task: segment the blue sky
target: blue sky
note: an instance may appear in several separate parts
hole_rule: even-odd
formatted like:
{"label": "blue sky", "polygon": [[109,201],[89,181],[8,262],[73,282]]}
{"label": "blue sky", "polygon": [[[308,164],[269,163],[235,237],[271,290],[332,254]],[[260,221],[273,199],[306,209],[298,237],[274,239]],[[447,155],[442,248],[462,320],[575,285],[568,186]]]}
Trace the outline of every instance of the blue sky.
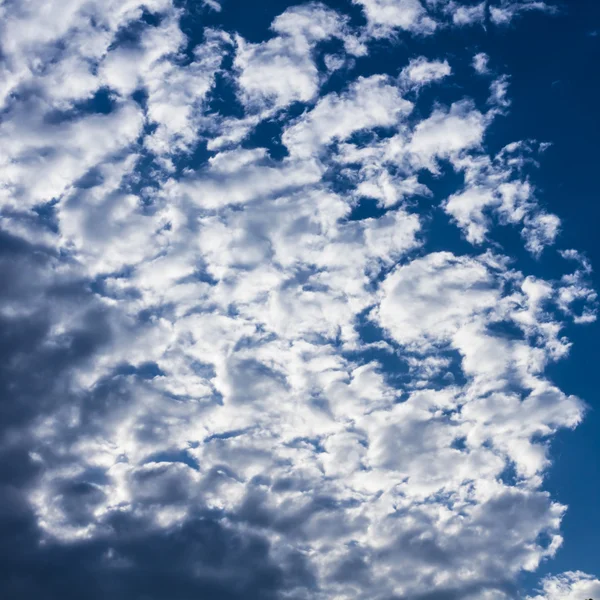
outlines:
{"label": "blue sky", "polygon": [[0,595],[7,598],[192,600],[573,600],[600,597],[596,541],[600,535],[599,404],[593,372],[598,361],[597,196],[600,6],[591,0],[571,3],[533,0],[333,0],[323,2],[214,0],[35,0],[28,3],[0,2],[0,385]]}

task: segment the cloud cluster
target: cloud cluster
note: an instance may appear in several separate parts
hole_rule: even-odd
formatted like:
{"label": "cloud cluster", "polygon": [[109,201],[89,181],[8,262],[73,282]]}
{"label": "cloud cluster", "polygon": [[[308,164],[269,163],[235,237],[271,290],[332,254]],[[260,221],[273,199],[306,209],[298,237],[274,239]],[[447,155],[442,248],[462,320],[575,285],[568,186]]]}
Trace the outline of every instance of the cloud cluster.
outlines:
{"label": "cloud cluster", "polygon": [[560,576],[552,576],[546,577],[543,581],[543,589],[542,593],[531,598],[530,600],[551,600],[555,599],[574,600],[578,598],[588,598],[600,595],[600,581],[589,575],[579,572],[567,572]]}
{"label": "cloud cluster", "polygon": [[541,0],[493,0],[489,2],[472,0],[352,0],[362,7],[368,24],[366,33],[370,37],[378,38],[395,37],[401,32],[408,32],[421,36],[428,36],[449,26],[460,27],[491,24],[495,26],[507,26],[522,14],[533,11],[554,14],[559,10],[554,3]]}
{"label": "cloud cluster", "polygon": [[[225,28],[205,28],[194,45],[182,31],[187,8],[169,0],[92,1],[0,3],[2,56],[0,273],[5,284],[0,292],[0,423],[0,592],[7,598],[277,599],[514,598],[518,573],[534,570],[560,547],[562,507],[543,488],[551,436],[582,421],[586,405],[556,387],[545,374],[546,366],[568,355],[567,325],[594,320],[597,297],[589,285],[590,265],[576,250],[554,251],[561,222],[539,204],[531,177],[540,144],[510,141],[495,154],[486,146],[487,129],[509,108],[507,78],[498,77],[483,102],[466,97],[422,107],[420,98],[453,78],[452,58],[414,56],[396,74],[352,71],[353,62],[396,35],[433,34],[438,28],[490,19],[501,24],[524,10],[546,9],[542,2],[501,3],[493,7],[442,2],[359,0],[366,24],[352,25],[349,17],[315,2],[292,7],[275,18],[265,40],[251,42]],[[494,236],[500,228],[514,228],[533,257],[558,256],[564,269],[547,279],[526,272]],[[543,599],[597,593],[597,580],[570,573],[543,581]],[[429,227],[436,214],[468,249],[445,248]],[[450,172],[460,183],[441,197],[429,182]],[[346,72],[344,83],[323,90],[337,70]],[[487,75],[487,57],[479,53],[473,67]],[[225,15],[227,5],[210,1],[207,9]]]}

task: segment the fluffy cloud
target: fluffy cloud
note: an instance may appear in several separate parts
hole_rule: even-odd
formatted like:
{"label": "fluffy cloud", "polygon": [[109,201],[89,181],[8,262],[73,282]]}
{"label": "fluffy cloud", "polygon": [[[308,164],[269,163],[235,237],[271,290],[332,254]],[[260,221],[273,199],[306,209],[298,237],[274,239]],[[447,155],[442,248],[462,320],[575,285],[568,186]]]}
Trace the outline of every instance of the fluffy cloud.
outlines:
{"label": "fluffy cloud", "polygon": [[396,125],[399,119],[411,112],[413,105],[402,97],[400,91],[387,77],[375,75],[368,78],[360,78],[347,90],[340,94],[335,93],[322,97],[313,110],[286,129],[282,137],[283,142],[294,156],[311,156],[319,152],[321,147],[335,140],[341,141],[346,139],[355,132],[376,127],[390,127]]}
{"label": "fluffy cloud", "polygon": [[[568,355],[567,323],[594,320],[597,298],[589,283],[591,265],[577,250],[561,251],[560,271],[544,279],[531,273],[494,240],[498,225],[516,227],[529,251],[544,261],[560,231],[560,220],[539,206],[531,178],[539,145],[514,142],[491,154],[487,128],[510,106],[503,76],[492,82],[491,99],[422,100],[451,82],[455,58],[408,57],[392,75],[365,68],[368,50],[397,52],[386,38],[479,22],[484,5],[437,2],[360,0],[366,25],[316,2],[289,8],[273,20],[270,34],[251,41],[217,26],[188,33],[189,7],[163,0],[106,3],[73,0],[59,5],[3,3],[2,12],[3,97],[0,245],[0,355],[0,389],[3,399],[0,439],[0,546],[0,591],[8,598],[193,598],[270,599],[509,598],[521,571],[533,571],[560,547],[562,507],[542,487],[551,460],[548,443],[557,430],[576,427],[586,413],[583,401],[555,387],[545,368]],[[543,580],[540,599],[598,592],[593,577],[571,573]],[[445,238],[430,231],[431,218],[444,219],[445,234],[464,234],[463,251],[443,249]],[[446,194],[433,193],[423,181],[449,173],[458,180]],[[495,7],[513,15],[539,6],[505,3]],[[209,1],[212,23],[227,12],[227,4]],[[487,73],[487,58],[479,53],[475,69]],[[272,128],[271,143],[260,136],[261,128]]]}
{"label": "fluffy cloud", "polygon": [[600,593],[600,581],[589,575],[581,572],[568,572],[558,576],[550,576],[545,578],[542,583],[543,592],[539,595],[530,598],[533,600],[552,600],[556,599],[573,600],[577,598],[584,598],[598,596]]}
{"label": "fluffy cloud", "polygon": [[428,16],[427,12],[419,0],[352,0],[362,6],[369,23],[371,35],[378,37],[385,37],[390,35],[395,29],[399,29],[424,34],[432,33],[436,26],[435,21]]}
{"label": "fluffy cloud", "polygon": [[437,253],[415,260],[391,273],[382,284],[382,300],[379,310],[379,322],[402,344],[419,344],[447,340],[478,314],[484,314],[497,306],[500,298],[486,265],[475,260],[456,257],[448,253]]}
{"label": "fluffy cloud", "polygon": [[488,65],[489,61],[489,57],[486,53],[480,52],[475,55],[473,59],[473,67],[477,73],[482,74],[486,74],[489,69]]}
{"label": "fluffy cloud", "polygon": [[452,16],[453,25],[461,26],[472,25],[485,22],[486,12],[486,3],[482,2],[474,4],[463,4],[451,1],[446,5],[445,10],[447,14]]}
{"label": "fluffy cloud", "polygon": [[409,83],[419,87],[448,76],[452,73],[450,66],[446,60],[442,61],[428,61],[424,56],[411,60],[408,66],[403,70],[402,75]]}
{"label": "fluffy cloud", "polygon": [[346,18],[322,5],[311,4],[291,8],[275,19],[271,28],[277,36],[268,41],[256,44],[248,43],[238,36],[236,57],[234,65],[238,72],[237,82],[240,88],[241,100],[249,111],[262,111],[284,107],[295,101],[307,102],[313,99],[316,95],[323,77],[319,72],[313,56],[315,46],[319,43],[332,38],[345,39],[347,49],[351,52],[361,52],[360,45],[353,41],[347,31]]}
{"label": "fluffy cloud", "polygon": [[535,0],[499,0],[495,2],[477,2],[458,0],[353,0],[354,3],[361,5],[368,22],[367,35],[374,38],[393,37],[402,32],[423,36],[432,34],[437,30],[450,26],[461,27],[472,25],[484,25],[488,19],[495,25],[504,26],[508,25],[521,14],[532,11],[538,11],[552,14],[557,12],[556,6],[551,3]]}
{"label": "fluffy cloud", "polygon": [[435,158],[450,158],[464,150],[478,147],[483,138],[485,127],[485,118],[470,102],[460,102],[452,105],[449,110],[439,109],[435,110],[431,116],[419,123],[416,127],[410,142],[410,150],[415,157],[422,165],[435,170]]}
{"label": "fluffy cloud", "polygon": [[478,244],[484,241],[492,221],[490,217],[494,217],[501,223],[522,225],[521,232],[528,250],[538,256],[545,247],[553,244],[560,228],[560,219],[555,215],[546,213],[538,206],[535,196],[535,189],[523,174],[526,165],[534,161],[535,155],[543,150],[542,146],[534,147],[525,143],[511,143],[503,148],[496,156],[459,157],[452,159],[454,167],[464,173],[465,185],[462,190],[450,196],[444,203],[445,211],[452,216],[464,232],[467,239],[472,243]]}
{"label": "fluffy cloud", "polygon": [[[130,102],[125,103],[109,114],[91,114],[76,117],[65,122],[49,122],[44,119],[43,109],[39,110],[36,102],[32,101],[33,106],[27,107],[18,105],[10,111],[11,117],[0,126],[0,136],[4,144],[2,163],[3,172],[0,178],[2,185],[0,200],[4,206],[29,207],[49,202],[62,195],[97,165],[111,159],[119,152],[132,147],[142,130],[143,117],[137,105]],[[31,177],[32,166],[37,172],[36,178]],[[90,138],[96,140],[94,145],[88,144]]]}

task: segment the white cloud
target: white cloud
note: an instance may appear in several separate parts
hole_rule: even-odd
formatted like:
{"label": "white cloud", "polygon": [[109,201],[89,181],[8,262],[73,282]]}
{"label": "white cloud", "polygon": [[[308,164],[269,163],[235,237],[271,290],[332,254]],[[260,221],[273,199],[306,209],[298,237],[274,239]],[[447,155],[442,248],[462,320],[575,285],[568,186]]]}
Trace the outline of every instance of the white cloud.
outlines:
{"label": "white cloud", "polygon": [[561,279],[561,286],[558,293],[557,303],[560,309],[573,318],[574,322],[579,324],[594,322],[597,317],[597,293],[591,286],[589,280],[592,268],[588,259],[576,250],[571,249],[560,252],[564,259],[576,261],[580,265],[573,273],[565,274]]}
{"label": "white cloud", "polygon": [[452,16],[453,25],[460,26],[472,25],[479,23],[484,23],[486,12],[486,3],[482,2],[472,5],[466,5],[450,1],[447,6],[446,9],[447,14]]}
{"label": "white cloud", "polygon": [[348,33],[345,19],[338,13],[318,4],[309,4],[288,9],[274,20],[271,28],[277,35],[268,41],[256,44],[249,43],[238,36],[235,64],[241,100],[248,110],[258,112],[285,107],[295,101],[308,102],[314,98],[322,81],[322,76],[319,72],[313,56],[315,46],[320,42],[333,38],[339,38],[344,40],[347,51],[362,53],[361,49]]}
{"label": "white cloud", "polygon": [[592,598],[600,594],[600,581],[592,576],[579,571],[575,572],[569,572],[556,576],[548,576],[542,582],[542,593],[539,595],[528,597],[528,600],[578,600],[581,598]]}
{"label": "white cloud", "polygon": [[222,8],[221,4],[216,0],[203,0],[204,4],[206,5],[213,10],[217,12],[221,12]]}
{"label": "white cloud", "polygon": [[534,254],[539,255],[545,246],[553,244],[558,234],[561,225],[560,220],[556,215],[540,212],[525,221],[525,227],[523,234],[526,240],[526,247]]}
{"label": "white cloud", "polygon": [[235,161],[240,155],[235,152],[219,157],[221,163],[231,160],[235,163],[228,170],[219,168],[220,163],[214,163],[204,177],[191,176],[179,182],[167,186],[167,193],[173,196],[184,194],[196,205],[207,208],[216,208],[230,204],[242,204],[250,202],[258,198],[271,197],[281,193],[318,182],[321,176],[321,169],[315,161],[311,160],[299,162],[292,160],[277,164],[270,164],[268,159],[253,154],[246,164],[241,164],[236,168]]}
{"label": "white cloud", "polygon": [[470,102],[464,101],[452,105],[449,109],[437,109],[426,119],[418,123],[413,134],[409,147],[416,160],[421,164],[435,171],[435,158],[449,158],[464,150],[478,147],[482,143],[485,127],[485,117]]}
{"label": "white cloud", "polygon": [[418,346],[447,341],[464,325],[469,323],[478,315],[490,311],[498,305],[500,298],[491,274],[483,263],[472,259],[456,257],[449,253],[437,253],[416,260],[395,270],[387,277],[382,286],[382,299],[378,314],[378,320],[399,343]]}
{"label": "white cloud", "polygon": [[310,55],[310,45],[306,43],[296,50],[296,40],[290,36],[275,38],[263,44],[249,44],[239,37],[237,41],[236,66],[239,70],[238,82],[242,91],[242,101],[248,106],[259,110],[269,106],[284,107],[295,101],[308,102],[316,95],[319,85],[319,72]]}
{"label": "white cloud", "polygon": [[427,12],[419,0],[352,0],[362,6],[368,21],[370,34],[376,37],[387,37],[393,35],[395,29],[399,29],[421,34],[431,34],[436,28],[436,22],[428,16]]}
{"label": "white cloud", "polygon": [[[561,543],[560,524],[565,510],[543,488],[553,434],[580,423],[586,406],[550,382],[544,369],[570,352],[564,323],[592,321],[597,305],[589,261],[574,249],[561,252],[568,270],[546,280],[519,270],[528,264],[495,242],[497,224],[520,227],[524,245],[541,260],[559,232],[560,220],[539,207],[530,169],[538,155],[533,143],[511,143],[492,156],[485,135],[495,116],[509,109],[507,79],[495,79],[488,109],[468,99],[425,107],[423,85],[461,94],[444,83],[453,71],[441,48],[438,60],[408,56],[400,76],[353,73],[377,37],[378,52],[398,51],[386,38],[482,21],[483,5],[411,0],[360,0],[368,25],[352,28],[350,18],[313,2],[288,9],[274,20],[267,40],[248,42],[235,33],[205,28],[195,49],[181,30],[183,10],[166,1],[99,3],[71,0],[63,5],[3,4],[4,108],[0,134],[3,145],[0,273],[6,283],[0,296],[2,372],[10,435],[0,431],[0,459],[16,445],[26,458],[22,488],[1,505],[29,510],[24,544],[47,570],[47,548],[86,555],[80,576],[132,596],[146,596],[154,571],[187,596],[371,599],[439,597],[504,600],[520,573],[553,556]],[[569,574],[544,580],[540,600],[597,591],[592,576]],[[287,156],[243,141],[266,118],[279,130]],[[432,218],[460,229],[469,243],[462,254],[441,250],[446,239],[431,229]],[[240,115],[222,114],[211,103],[219,77],[237,93]],[[444,197],[428,189],[423,179],[449,172],[460,181]],[[325,94],[319,92],[329,73],[343,70],[349,81]],[[175,573],[147,556],[184,556]],[[100,89],[106,97],[105,115],[85,103]],[[488,55],[477,54],[474,69],[487,73]],[[517,14],[526,6],[505,3],[494,7]],[[292,118],[285,110],[296,101],[307,105]],[[186,160],[201,142],[207,157]]]}
{"label": "white cloud", "polygon": [[[1,105],[6,105],[11,96],[19,87],[42,76],[42,83],[46,77],[51,84],[53,78],[63,79],[67,86],[48,86],[47,91],[63,103],[69,100],[79,100],[92,94],[96,86],[92,82],[92,64],[104,56],[118,30],[141,17],[142,6],[155,13],[168,12],[172,7],[171,0],[127,0],[123,2],[114,0],[99,4],[87,3],[80,0],[50,1],[41,6],[37,3],[31,2],[15,7],[5,7],[1,36],[2,41],[4,80]],[[66,70],[71,63],[79,73],[79,77],[66,77]],[[65,44],[65,54],[60,55],[58,40]],[[68,95],[68,88],[72,95]]]}
{"label": "white cloud", "polygon": [[346,139],[355,132],[379,126],[384,127],[395,126],[402,117],[410,113],[413,107],[412,103],[402,98],[400,91],[387,77],[375,75],[368,78],[360,78],[341,94],[332,93],[320,99],[314,109],[298,119],[295,123],[286,129],[282,137],[283,142],[294,157],[314,156],[324,146],[335,140],[341,141]]}
{"label": "white cloud", "polygon": [[500,201],[496,198],[491,190],[484,188],[472,187],[461,193],[453,195],[449,198],[445,205],[445,210],[455,218],[457,222],[466,232],[466,237],[469,242],[474,243],[481,243],[485,238],[485,234],[487,231],[487,220],[484,214],[484,210],[497,205]]}
{"label": "white cloud", "polygon": [[[33,101],[30,107],[16,107],[9,113],[11,117],[0,124],[0,137],[3,147],[0,201],[3,205],[26,207],[47,202],[64,194],[79,179],[100,163],[111,159],[116,153],[132,148],[142,130],[143,116],[135,103],[125,103],[109,115],[87,115],[54,124],[44,120],[42,112]],[[36,178],[31,177],[31,168],[36,170]],[[94,144],[89,143],[90,139],[94,139]]]}
{"label": "white cloud", "polygon": [[464,172],[465,184],[462,190],[450,196],[444,203],[444,210],[452,216],[465,233],[467,240],[475,244],[481,244],[485,239],[495,217],[502,224],[522,225],[521,234],[525,241],[527,249],[538,256],[544,248],[554,243],[560,227],[560,220],[557,216],[545,213],[536,202],[535,190],[531,184],[522,174],[523,167],[529,163],[535,164],[532,154],[532,148],[526,144],[517,143],[507,145],[492,160],[489,156],[467,157],[459,157],[452,160],[455,169]]}
{"label": "white cloud", "polygon": [[473,59],[473,67],[477,73],[481,74],[485,74],[489,72],[489,57],[486,53],[480,52],[475,55]]}
{"label": "white cloud", "polygon": [[515,17],[524,12],[535,11],[539,11],[552,14],[556,12],[556,7],[544,1],[532,0],[525,0],[521,2],[517,2],[510,0],[502,0],[498,6],[490,6],[490,18],[493,23],[500,25],[505,25],[511,22]]}
{"label": "white cloud", "polygon": [[508,98],[508,89],[509,81],[507,76],[501,76],[493,81],[490,86],[490,97],[488,101],[491,104],[501,108],[506,108],[510,106],[510,101]]}
{"label": "white cloud", "polygon": [[452,73],[450,66],[446,60],[442,61],[430,61],[424,57],[419,57],[410,61],[408,66],[402,70],[401,77],[417,87],[433,82],[448,76]]}

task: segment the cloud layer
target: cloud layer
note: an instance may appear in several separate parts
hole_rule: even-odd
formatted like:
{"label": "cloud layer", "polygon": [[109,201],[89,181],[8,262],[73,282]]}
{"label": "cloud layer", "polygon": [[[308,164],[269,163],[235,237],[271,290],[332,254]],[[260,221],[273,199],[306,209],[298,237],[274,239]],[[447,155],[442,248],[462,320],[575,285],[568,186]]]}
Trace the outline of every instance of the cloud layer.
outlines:
{"label": "cloud layer", "polygon": [[[533,174],[545,144],[508,139],[492,151],[488,131],[510,108],[510,81],[485,53],[473,53],[466,65],[485,88],[483,101],[451,83],[457,66],[441,47],[437,57],[411,56],[394,73],[366,62],[371,52],[394,52],[401,36],[425,37],[469,26],[507,26],[523,12],[554,12],[543,2],[460,3],[452,1],[355,0],[361,21],[319,3],[299,4],[277,15],[260,42],[223,27],[197,25],[197,40],[183,32],[193,7],[169,0],[85,1],[0,3],[1,77],[0,234],[1,406],[0,451],[0,592],[6,598],[291,599],[505,599],[518,597],[517,577],[554,555],[561,544],[560,523],[566,509],[543,490],[551,437],[560,429],[577,427],[586,412],[583,401],[559,389],[546,375],[546,366],[569,355],[568,325],[595,320],[596,294],[589,286],[590,264],[577,250],[559,248],[560,219],[540,205]],[[535,600],[598,595],[598,580],[581,572],[544,578]],[[523,251],[540,262],[549,255],[560,268],[550,277],[527,271],[518,259]],[[210,0],[199,16],[226,14],[226,6]],[[442,177],[453,177],[453,189],[440,194],[435,185]],[[509,231],[515,246],[503,245],[497,233]]]}

